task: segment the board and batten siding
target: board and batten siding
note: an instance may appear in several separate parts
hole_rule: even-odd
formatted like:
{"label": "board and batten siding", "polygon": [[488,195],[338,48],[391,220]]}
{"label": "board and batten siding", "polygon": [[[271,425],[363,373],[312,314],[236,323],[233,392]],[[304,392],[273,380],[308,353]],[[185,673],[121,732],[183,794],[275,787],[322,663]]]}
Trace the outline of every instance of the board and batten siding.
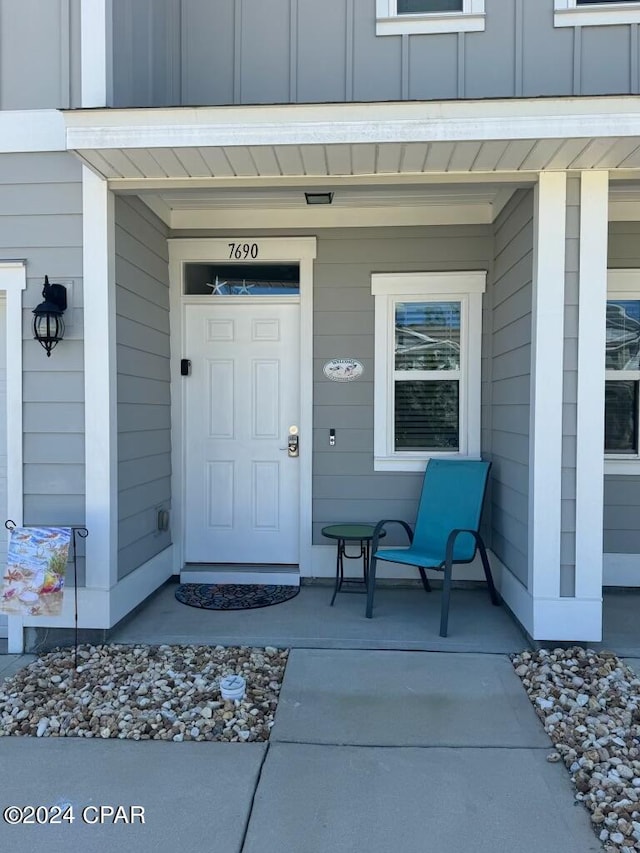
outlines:
{"label": "board and batten siding", "polygon": [[[131,106],[148,107],[180,104],[181,8],[181,0],[112,0],[112,68],[111,72],[113,95],[110,106]],[[220,2],[217,1],[209,4],[215,12]]]}
{"label": "board and batten siding", "polygon": [[494,224],[493,267],[486,298],[483,334],[483,423],[482,444],[483,456],[492,460],[492,474],[490,494],[491,510],[491,546],[497,556],[526,587],[528,580],[528,556],[529,436],[530,399],[533,230],[533,190],[518,190],[501,212]]}
{"label": "board and batten siding", "polygon": [[[0,154],[0,259],[26,259],[27,287],[23,295],[23,396],[24,524],[29,525],[83,525],[85,520],[84,458],[83,300],[82,281],[82,192],[80,163],[70,154],[64,153]],[[65,314],[65,336],[47,359],[44,349],[31,337],[32,311],[42,300],[44,275],[67,287],[68,308]],[[79,581],[84,582],[84,545],[79,541]]]}
{"label": "board and batten siding", "polygon": [[[420,473],[373,471],[374,341],[374,298],[371,293],[371,273],[376,272],[447,271],[488,269],[492,255],[492,234],[490,225],[328,230],[318,232],[317,257],[314,269],[314,370],[313,543],[328,544],[321,534],[322,526],[346,521],[375,522],[382,518],[401,518],[414,522],[422,480]],[[323,364],[333,358],[356,358],[364,364],[364,374],[358,381],[346,383],[329,381],[323,374]],[[333,427],[336,431],[335,447],[329,447],[329,431]]]}
{"label": "board and batten siding", "polygon": [[118,422],[118,578],[123,578],[171,544],[171,532],[157,529],[157,511],[170,509],[171,495],[169,287],[167,227],[138,199],[118,196],[115,209],[117,380]]}
{"label": "board and batten siding", "polygon": [[[640,476],[622,475],[604,475],[604,553],[640,554]],[[640,268],[640,222],[611,222],[609,226],[608,264],[610,268]],[[640,276],[638,284],[640,290]]]}
{"label": "board and batten siding", "polygon": [[640,90],[638,25],[555,28],[552,0],[487,0],[484,32],[415,35],[376,36],[375,0],[181,0],[114,0],[114,106],[205,105],[463,99],[614,94],[637,94]]}
{"label": "board and batten siding", "polygon": [[11,110],[68,108],[80,105],[80,0],[0,0],[0,109]]}

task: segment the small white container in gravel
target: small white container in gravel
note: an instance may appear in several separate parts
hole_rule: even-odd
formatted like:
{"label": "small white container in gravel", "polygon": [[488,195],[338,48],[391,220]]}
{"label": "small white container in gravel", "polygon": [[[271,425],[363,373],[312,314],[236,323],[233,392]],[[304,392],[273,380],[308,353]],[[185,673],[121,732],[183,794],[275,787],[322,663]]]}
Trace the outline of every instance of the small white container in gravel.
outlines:
{"label": "small white container in gravel", "polygon": [[224,677],[220,680],[220,691],[221,695],[224,700],[240,701],[245,697],[246,683],[244,678],[240,675],[231,674]]}

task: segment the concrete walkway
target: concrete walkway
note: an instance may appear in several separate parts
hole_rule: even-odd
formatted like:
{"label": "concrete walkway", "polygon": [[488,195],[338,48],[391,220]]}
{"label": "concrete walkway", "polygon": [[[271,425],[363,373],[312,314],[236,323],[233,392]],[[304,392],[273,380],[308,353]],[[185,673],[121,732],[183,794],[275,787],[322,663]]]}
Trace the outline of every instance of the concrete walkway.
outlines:
{"label": "concrete walkway", "polygon": [[[489,655],[384,651],[294,649],[291,653],[270,744],[210,744],[19,738],[0,738],[0,805],[51,804],[72,805],[76,822],[59,826],[10,826],[0,821],[0,849],[16,853],[81,851],[109,853],[127,849],[153,853],[348,853],[448,853],[454,851],[533,853],[558,850],[567,853],[588,853],[603,850],[591,829],[586,809],[575,806],[569,775],[563,766],[545,761],[551,746],[506,655]],[[144,806],[145,824],[84,823],[81,815],[95,820],[97,805]]]}

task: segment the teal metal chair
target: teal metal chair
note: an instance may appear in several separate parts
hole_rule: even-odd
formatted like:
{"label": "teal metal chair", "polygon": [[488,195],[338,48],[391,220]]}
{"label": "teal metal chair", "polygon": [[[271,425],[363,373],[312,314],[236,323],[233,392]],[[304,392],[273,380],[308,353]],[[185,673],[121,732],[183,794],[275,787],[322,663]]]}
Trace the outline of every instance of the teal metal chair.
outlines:
{"label": "teal metal chair", "polygon": [[[404,521],[395,519],[379,521],[374,530],[371,549],[372,555],[368,574],[366,616],[371,619],[374,601],[377,559],[417,566],[426,592],[431,591],[425,568],[435,569],[444,572],[441,606],[440,637],[447,637],[448,618],[453,564],[470,563],[479,551],[492,603],[499,606],[500,599],[495,589],[485,546],[479,532],[480,521],[491,462],[470,460],[432,460],[427,464],[414,530]],[[388,524],[400,524],[406,532],[410,543],[408,548],[378,550],[379,539]]]}

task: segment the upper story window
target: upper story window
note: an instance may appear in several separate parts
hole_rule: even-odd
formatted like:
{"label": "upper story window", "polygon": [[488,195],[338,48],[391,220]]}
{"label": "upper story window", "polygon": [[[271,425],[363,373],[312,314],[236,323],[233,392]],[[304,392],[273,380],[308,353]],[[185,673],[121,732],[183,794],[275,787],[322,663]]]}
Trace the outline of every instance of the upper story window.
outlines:
{"label": "upper story window", "polygon": [[464,32],[485,30],[485,0],[376,0],[376,35],[385,35]]}
{"label": "upper story window", "polygon": [[636,0],[554,0],[554,25],[558,27],[597,26],[636,23],[640,23],[640,2]]}

